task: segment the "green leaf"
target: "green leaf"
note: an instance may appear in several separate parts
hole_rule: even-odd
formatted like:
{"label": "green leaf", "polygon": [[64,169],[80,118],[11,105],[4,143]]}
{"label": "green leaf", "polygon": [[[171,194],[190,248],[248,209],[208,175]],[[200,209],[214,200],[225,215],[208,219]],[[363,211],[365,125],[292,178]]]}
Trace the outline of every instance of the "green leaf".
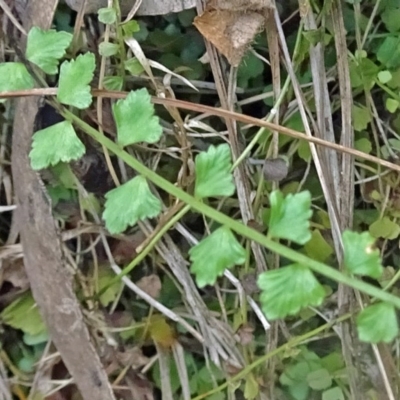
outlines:
{"label": "green leaf", "polygon": [[124,62],[124,67],[132,76],[139,75],[144,71],[144,69],[142,65],[137,58],[130,58]]}
{"label": "green leaf", "polygon": [[305,244],[304,248],[305,252],[309,257],[313,259],[321,262],[325,262],[333,253],[333,248],[325,239],[321,234],[319,230],[314,230],[312,233],[311,239]]}
{"label": "green leaf", "polygon": [[[24,65],[22,63],[14,62],[9,62],[5,63],[0,63],[0,93],[19,90],[30,89],[34,87],[34,81]],[[6,99],[0,99],[0,102],[5,102]]]}
{"label": "green leaf", "polygon": [[362,59],[350,61],[350,76],[353,89],[354,88],[364,86],[369,89],[372,88],[379,72],[379,67],[369,58],[362,58]]}
{"label": "green leaf", "polygon": [[291,396],[290,398],[294,400],[308,400],[309,398],[309,389],[307,384],[304,380],[303,382],[297,382],[287,388]]}
{"label": "green leaf", "polygon": [[336,386],[327,390],[322,393],[322,400],[345,400],[345,397],[341,388]]}
{"label": "green leaf", "polygon": [[378,72],[378,79],[382,84],[386,84],[387,83],[392,79],[392,75],[390,71],[386,70],[385,70]]}
{"label": "green leaf", "polygon": [[386,109],[391,113],[392,113],[396,112],[399,107],[399,101],[391,98],[387,98],[386,101],[385,106],[386,104]]}
{"label": "green leaf", "polygon": [[98,271],[98,287],[99,291],[108,286],[107,290],[99,296],[99,300],[104,307],[108,306],[111,302],[115,300],[121,288],[121,282],[116,282],[109,286],[109,284],[115,277],[115,275],[111,268],[104,265],[100,265]]}
{"label": "green leaf", "polygon": [[343,232],[342,237],[344,249],[344,262],[346,267],[351,273],[374,278],[380,277],[383,271],[379,254],[379,250],[373,249],[374,239],[368,232],[359,233],[346,230],[348,231]]}
{"label": "green leaf", "polygon": [[49,335],[47,331],[43,331],[38,334],[33,335],[26,333],[24,333],[23,338],[23,342],[27,345],[32,347],[38,345],[45,343],[49,341]]}
{"label": "green leaf", "polygon": [[371,121],[371,115],[366,107],[359,107],[354,105],[352,111],[353,124],[355,131],[361,131],[366,129]]}
{"label": "green leaf", "polygon": [[293,398],[297,400],[304,400],[308,399],[309,391],[309,387],[307,383],[306,378],[311,369],[310,363],[305,361],[301,361],[287,367],[281,375],[279,379],[282,386],[287,386]]}
{"label": "green leaf", "polygon": [[258,382],[255,378],[253,374],[248,374],[245,379],[244,399],[248,400],[252,400],[257,398],[260,393],[260,386]]}
{"label": "green leaf", "polygon": [[298,152],[298,156],[306,162],[309,162],[311,159],[311,152],[310,147],[307,141],[303,140],[300,140],[299,143]]}
{"label": "green leaf", "polygon": [[366,138],[361,138],[361,139],[356,140],[354,145],[357,150],[364,152],[368,154],[372,151],[372,144],[370,140]]}
{"label": "green leaf", "polygon": [[264,68],[264,63],[257,57],[252,53],[248,53],[240,64],[238,68],[237,76],[238,82],[238,86],[245,88],[247,88],[249,83],[250,79],[258,77],[262,75]]}
{"label": "green leaf", "polygon": [[[398,8],[397,8],[387,7],[381,15],[382,20],[384,23],[386,27],[389,32],[395,32],[400,30],[400,9]],[[392,2],[395,3],[397,2]]]}
{"label": "green leaf", "polygon": [[106,24],[112,24],[116,22],[116,12],[114,8],[108,7],[106,8],[100,8],[98,11],[98,18],[101,23]]}
{"label": "green leaf", "polygon": [[128,226],[132,226],[136,224],[138,220],[142,220],[155,217],[161,212],[161,203],[159,199],[152,194],[145,178],[139,175],[117,188],[110,191],[105,195],[106,199],[105,210],[103,213],[103,218],[106,222],[106,226],[110,233],[115,234],[125,231]]}
{"label": "green leaf", "polygon": [[31,335],[38,335],[44,333],[46,329],[34,300],[30,292],[26,292],[4,309],[0,315],[1,315],[3,323],[20,330]]}
{"label": "green leaf", "polygon": [[231,170],[232,165],[230,149],[228,144],[221,144],[217,146],[211,145],[206,152],[202,152],[196,157],[195,164],[196,179],[195,180],[195,196],[199,198],[214,196],[232,196],[236,188],[233,182],[233,176]]}
{"label": "green leaf", "polygon": [[288,266],[278,269],[265,272],[260,275],[258,279],[258,285],[262,291],[260,299],[263,311],[270,320],[281,318],[298,313],[303,308],[309,306],[317,306],[321,304],[325,295],[325,291],[323,287],[317,280],[313,274],[307,267],[300,264],[292,264]]}
{"label": "green leaf", "polygon": [[85,152],[85,147],[76,134],[72,124],[68,121],[63,121],[42,130],[36,132],[33,136],[32,150],[29,155],[31,161],[31,165],[34,170],[39,170],[61,162],[68,162],[81,158]]}
{"label": "green leaf", "polygon": [[342,354],[337,350],[320,359],[322,360],[321,361],[321,366],[328,370],[331,374],[333,374],[338,371],[344,368],[345,363],[344,362]]}
{"label": "green leaf", "polygon": [[93,78],[95,67],[95,58],[93,53],[88,52],[78,56],[76,60],[66,61],[61,65],[58,91],[57,92],[57,99],[63,104],[71,105],[81,109],[88,108],[92,101],[91,89],[89,84]]}
{"label": "green leaf", "polygon": [[125,38],[130,37],[132,37],[133,34],[140,31],[140,26],[138,22],[134,20],[132,20],[130,21],[121,25],[124,39]]}
{"label": "green leaf", "polygon": [[220,227],[211,234],[189,250],[190,259],[192,263],[191,268],[191,272],[195,274],[198,287],[203,287],[207,285],[213,285],[218,277],[222,275],[225,270],[239,264],[243,264],[246,259],[246,251],[237,240],[231,231],[226,227]]}
{"label": "green leaf", "polygon": [[59,61],[65,54],[66,49],[68,48],[72,40],[73,35],[67,32],[51,30],[43,30],[34,26],[30,31],[28,35],[26,53],[26,58],[33,63],[40,67],[46,74],[56,74],[58,70],[58,65]]}
{"label": "green leaf", "polygon": [[371,305],[366,308],[358,315],[356,320],[359,338],[365,342],[373,343],[384,342],[388,343],[395,339],[398,334],[398,324],[395,307],[388,303],[383,302]]}
{"label": "green leaf", "polygon": [[117,128],[118,144],[125,146],[140,142],[155,143],[159,140],[162,134],[162,128],[159,122],[159,118],[154,115],[154,107],[151,101],[151,97],[146,89],[139,89],[141,90],[131,91],[125,99],[118,100],[113,106],[113,113]]}
{"label": "green leaf", "polygon": [[320,391],[329,388],[332,384],[332,378],[329,372],[329,371],[324,368],[320,368],[320,369],[313,371],[310,372],[307,376],[307,381],[309,386],[314,390],[316,390]]}
{"label": "green leaf", "polygon": [[312,217],[311,204],[311,197],[310,192],[305,191],[295,194],[290,194],[283,198],[283,194],[279,191],[273,191],[270,196],[271,214],[269,224],[269,236],[293,241],[299,244],[304,244],[312,237],[309,229],[310,223],[309,219]]}
{"label": "green leaf", "polygon": [[121,91],[123,87],[123,78],[119,76],[105,76],[103,82],[104,88],[108,90]]}
{"label": "green leaf", "polygon": [[375,238],[382,238],[391,240],[395,239],[399,236],[400,232],[400,226],[396,223],[392,221],[386,216],[376,221],[370,225],[369,230],[370,234]]}
{"label": "green leaf", "polygon": [[102,56],[106,57],[110,57],[117,54],[119,50],[119,48],[118,44],[116,44],[108,42],[103,42],[99,44],[99,54]]}
{"label": "green leaf", "polygon": [[377,56],[378,60],[388,69],[397,69],[400,65],[400,38],[397,36],[390,36],[385,38],[385,39],[378,49]]}

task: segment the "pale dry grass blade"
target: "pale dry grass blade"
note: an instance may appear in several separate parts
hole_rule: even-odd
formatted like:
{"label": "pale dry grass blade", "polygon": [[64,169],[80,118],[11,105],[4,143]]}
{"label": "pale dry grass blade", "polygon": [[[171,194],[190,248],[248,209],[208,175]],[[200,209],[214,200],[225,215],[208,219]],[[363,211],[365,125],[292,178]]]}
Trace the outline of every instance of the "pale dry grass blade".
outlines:
{"label": "pale dry grass blade", "polygon": [[[215,317],[211,314],[200,295],[187,267],[187,263],[174,241],[168,235],[164,235],[163,239],[156,245],[156,249],[166,262],[172,272],[180,284],[184,292],[184,299],[190,311],[194,316],[199,326],[203,339],[202,343],[213,363],[217,365],[221,365],[223,361],[228,362],[232,365],[241,368],[244,364],[244,360],[233,339],[233,333],[231,329],[223,324]],[[149,235],[153,229],[149,222],[143,221],[141,227],[142,230]]]}
{"label": "pale dry grass blade", "polygon": [[[341,139],[341,143],[347,147],[352,148],[354,143],[354,137],[351,112],[353,103],[347,54],[346,34],[343,19],[343,15],[340,2],[335,1],[332,5],[331,15],[335,34],[335,44],[337,60],[337,68],[340,93],[342,125]],[[354,158],[346,154],[342,154],[340,158],[341,170],[339,193],[339,198],[340,227],[342,231],[352,227],[353,219],[354,195]],[[358,359],[354,357],[354,348],[360,348],[360,344],[354,331],[355,327],[350,325],[348,322],[343,322],[341,325],[342,336],[341,334],[342,351],[349,375],[349,385],[353,398],[361,400],[362,396],[360,385],[361,380],[360,371],[357,367],[358,363]],[[355,303],[355,297],[359,299],[361,305],[360,295],[344,285],[339,285],[338,292],[338,305],[339,309],[346,306],[353,310]],[[342,269],[343,258],[341,254],[337,254]]]}
{"label": "pale dry grass blade", "polygon": [[171,384],[169,356],[165,350],[156,342],[154,342],[155,346],[157,350],[159,366],[162,397],[163,400],[174,400]]}
{"label": "pale dry grass blade", "polygon": [[10,20],[15,27],[24,35],[27,36],[27,34],[25,30],[18,20],[13,14],[7,3],[6,4],[5,0],[0,0],[0,7]]}
{"label": "pale dry grass blade", "polygon": [[161,64],[157,62],[152,60],[148,60],[149,65],[154,68],[158,69],[166,73],[171,75],[180,80],[195,91],[198,92],[198,90],[189,80],[178,74],[172,71]]}
{"label": "pale dry grass blade", "polygon": [[[233,74],[235,74],[235,69],[231,69],[230,78],[226,82],[224,71],[222,58],[218,53],[215,47],[205,39],[205,44],[218,94],[222,108],[228,110],[232,110],[235,105],[232,101],[234,91],[233,84]],[[248,179],[244,164],[240,164],[234,171],[234,178],[241,214],[244,222],[247,223],[249,220],[254,219],[254,215],[250,198],[250,188]],[[227,118],[225,121],[227,127],[230,144],[234,163],[239,156],[242,150],[238,140],[239,131],[236,122]],[[258,271],[261,272],[267,269],[266,261],[260,246],[252,241],[251,246],[255,259]],[[201,0],[197,0],[197,9],[199,16],[203,13],[205,9],[206,2]],[[231,82],[230,89],[231,96],[229,96],[228,87],[229,81]]]}
{"label": "pale dry grass blade", "polygon": [[[283,30],[281,24],[279,15],[276,11],[274,13],[282,50],[288,73],[290,77],[298,104],[299,110],[306,134],[309,138],[313,137],[311,128],[308,119],[305,106],[304,97],[294,71]],[[325,198],[330,200],[331,192],[325,178],[324,169],[315,145],[310,142],[310,147],[316,169],[318,174]],[[334,203],[330,201],[327,201],[328,210],[331,217],[332,230],[339,240],[340,236],[340,229],[338,221],[337,210]]]}
{"label": "pale dry grass blade", "polygon": [[133,38],[129,38],[131,39],[126,39],[125,42],[127,45],[132,51],[134,55],[137,59],[143,68],[150,79],[152,83],[154,88],[157,89],[157,82],[152,72],[150,64],[141,47],[137,40]]}
{"label": "pale dry grass blade", "polygon": [[178,341],[176,341],[172,348],[173,357],[176,365],[181,385],[182,393],[183,400],[190,400],[191,396],[190,391],[189,381],[189,377],[187,372],[186,365],[184,349]]}
{"label": "pale dry grass blade", "polygon": [[[313,80],[313,91],[314,95],[318,129],[315,131],[315,135],[323,139],[331,142],[335,142],[335,138],[332,117],[332,111],[329,96],[324,58],[324,44],[320,42],[314,45],[310,44],[309,54],[310,56],[311,69]],[[335,203],[335,207],[339,208],[339,198],[334,194],[339,192],[340,176],[338,160],[338,155],[334,152],[328,149],[319,148],[318,151],[324,170],[324,177],[326,184],[330,190],[330,197],[325,200],[330,201]],[[303,18],[305,31],[313,31],[317,30],[317,24],[310,8],[307,13]]]}
{"label": "pale dry grass blade", "polygon": [[[281,66],[279,40],[279,36],[273,9],[268,9],[265,14],[265,28],[267,35],[268,48],[271,68],[274,103],[276,104],[281,95]],[[273,352],[278,346],[279,335],[278,328],[276,321],[272,323],[268,339],[266,342],[266,352]],[[272,357],[267,363],[267,368],[268,374],[267,378],[270,383],[268,390],[271,397],[275,390],[275,382],[274,377],[276,373],[276,369],[277,361],[276,357]],[[279,134],[276,130],[272,130],[272,139],[270,149],[264,158],[277,158],[279,154]],[[279,106],[273,108],[272,121],[276,124],[280,124],[281,115]],[[276,253],[273,258],[269,268],[274,269],[279,268],[280,258]],[[274,191],[279,188],[279,184],[276,180],[272,187]]]}
{"label": "pale dry grass blade", "polygon": [[224,275],[232,284],[238,292],[240,302],[243,304],[246,299],[252,309],[259,320],[263,328],[266,332],[270,330],[271,325],[258,305],[250,295],[246,295],[244,288],[240,281],[228,270],[224,271]]}
{"label": "pale dry grass blade", "polygon": [[0,398],[3,400],[12,400],[13,396],[12,397],[11,389],[10,387],[6,369],[3,363],[3,361],[1,357],[0,358]]}
{"label": "pale dry grass blade", "polygon": [[[124,284],[146,302],[168,318],[181,324],[200,342],[204,341],[203,337],[189,324],[184,319],[160,303],[143,290],[141,289],[127,277],[124,275],[121,279]],[[103,231],[100,231],[100,236],[108,259],[110,263],[110,266],[117,276],[122,273],[121,268],[116,264],[114,259],[106,237]],[[96,223],[100,225],[101,221],[96,211],[91,207],[90,211]],[[88,195],[86,191],[78,181],[76,181],[78,187],[81,194],[87,199]]]}
{"label": "pale dry grass blade", "polygon": [[141,5],[143,1],[144,0],[135,0],[133,3],[132,7],[123,23],[126,23],[130,21],[135,15]]}

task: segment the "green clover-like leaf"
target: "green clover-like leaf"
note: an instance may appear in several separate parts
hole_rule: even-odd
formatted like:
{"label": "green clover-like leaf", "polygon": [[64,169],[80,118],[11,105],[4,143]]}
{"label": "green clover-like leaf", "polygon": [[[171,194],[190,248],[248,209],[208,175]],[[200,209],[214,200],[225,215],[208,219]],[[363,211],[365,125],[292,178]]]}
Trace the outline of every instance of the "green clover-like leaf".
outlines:
{"label": "green clover-like leaf", "polygon": [[335,386],[331,388],[326,390],[322,393],[322,400],[345,400],[345,396],[341,388],[337,386]]}
{"label": "green clover-like leaf", "polygon": [[103,42],[99,44],[99,54],[102,56],[106,57],[110,57],[118,53],[119,49],[119,45],[114,43],[107,42]]}
{"label": "green clover-like leaf", "polygon": [[389,218],[386,216],[374,222],[369,226],[369,232],[373,238],[382,238],[392,240],[397,238],[400,234],[400,226]]}
{"label": "green clover-like leaf", "polygon": [[139,142],[154,143],[158,141],[162,134],[162,128],[159,122],[159,118],[154,115],[154,107],[151,102],[151,98],[146,89],[139,89],[141,90],[131,91],[125,99],[119,100],[113,105],[113,113],[117,127],[118,144],[125,146]]}
{"label": "green clover-like leaf", "polygon": [[[22,63],[14,62],[9,62],[5,63],[0,63],[0,93],[19,90],[30,89],[34,87],[34,81],[26,68]],[[5,99],[0,99],[0,103],[5,101]]]}
{"label": "green clover-like leaf", "polygon": [[61,65],[60,72],[59,85],[57,93],[57,98],[61,103],[74,106],[80,109],[85,109],[91,104],[92,100],[91,89],[89,85],[93,77],[95,66],[95,58],[93,53],[88,52],[77,57],[76,60],[66,61]]}
{"label": "green clover-like leaf", "polygon": [[374,278],[379,278],[383,271],[379,254],[379,250],[373,248],[374,243],[374,239],[369,232],[358,233],[346,230],[348,231],[343,232],[342,237],[344,249],[344,262],[346,267],[351,273]]}
{"label": "green clover-like leaf", "polygon": [[152,194],[145,178],[139,175],[117,188],[110,191],[106,194],[105,210],[103,213],[103,218],[110,233],[115,234],[123,232],[128,226],[132,226],[136,224],[138,220],[156,217],[161,211],[161,203],[159,199]]}
{"label": "green clover-like leaf", "polygon": [[327,369],[323,368],[318,369],[310,372],[307,376],[307,381],[309,386],[314,390],[320,391],[328,388],[331,387],[332,383],[332,378],[331,374]]}
{"label": "green clover-like leaf", "polygon": [[117,18],[116,12],[114,8],[110,7],[106,8],[100,8],[98,11],[98,20],[104,24],[112,24],[116,22]]}
{"label": "green clover-like leaf", "polygon": [[109,304],[114,301],[120,291],[121,287],[121,281],[114,282],[115,274],[112,269],[103,264],[99,265],[98,274],[98,287],[101,292],[104,288],[108,288],[100,294],[99,299],[100,303],[105,307]]}
{"label": "green clover-like leaf", "polygon": [[17,300],[14,301],[3,310],[0,315],[3,323],[8,325],[16,329],[20,329],[25,333],[32,335],[38,335],[47,331],[40,314],[39,310],[30,292],[26,292],[20,296]]}
{"label": "green clover-like leaf", "polygon": [[388,69],[394,70],[400,66],[400,39],[397,34],[393,36],[389,35],[383,41],[379,46],[377,53],[377,59]]}
{"label": "green clover-like leaf", "polygon": [[221,144],[217,146],[211,145],[206,152],[202,152],[196,157],[195,164],[196,179],[195,184],[195,196],[199,198],[214,196],[232,196],[236,188],[233,182],[233,176],[231,170],[232,165],[230,149],[228,144]]}
{"label": "green clover-like leaf", "polygon": [[307,191],[287,195],[285,199],[281,191],[273,191],[270,196],[271,212],[270,210],[269,230],[268,234],[272,237],[290,240],[300,244],[304,244],[311,238],[310,225],[310,219],[312,215],[311,204],[311,194]]}
{"label": "green clover-like leaf", "polygon": [[214,284],[218,276],[221,276],[225,270],[239,264],[244,264],[246,257],[246,251],[237,240],[231,231],[226,227],[220,227],[207,237],[200,242],[189,251],[190,258],[192,263],[191,267],[191,271],[195,274],[198,287],[202,287]]}
{"label": "green clover-like leaf", "polygon": [[124,80],[122,77],[118,76],[105,76],[103,82],[104,88],[108,90],[121,91],[123,87]]}
{"label": "green clover-like leaf", "polygon": [[258,285],[262,291],[260,299],[263,311],[270,320],[274,319],[283,318],[289,315],[294,315],[303,308],[309,306],[317,306],[321,304],[325,295],[325,290],[308,267],[300,264],[291,264],[291,265],[278,269],[265,272],[260,275],[258,279]]}
{"label": "green clover-like leaf", "polygon": [[33,136],[32,150],[29,155],[31,161],[31,165],[34,170],[39,170],[61,162],[68,162],[81,158],[85,152],[85,147],[76,134],[72,124],[68,121],[63,121],[42,130],[36,132]]}
{"label": "green clover-like leaf", "polygon": [[363,341],[371,343],[386,342],[390,342],[395,339],[398,334],[398,323],[395,309],[393,305],[385,302],[375,304],[371,305],[361,311],[356,320],[359,338]]}
{"label": "green clover-like leaf", "polygon": [[58,69],[57,68],[59,60],[63,57],[72,40],[73,35],[69,33],[61,31],[58,32],[54,30],[43,30],[34,26],[28,34],[26,54],[27,59],[41,68],[46,74],[56,74]]}

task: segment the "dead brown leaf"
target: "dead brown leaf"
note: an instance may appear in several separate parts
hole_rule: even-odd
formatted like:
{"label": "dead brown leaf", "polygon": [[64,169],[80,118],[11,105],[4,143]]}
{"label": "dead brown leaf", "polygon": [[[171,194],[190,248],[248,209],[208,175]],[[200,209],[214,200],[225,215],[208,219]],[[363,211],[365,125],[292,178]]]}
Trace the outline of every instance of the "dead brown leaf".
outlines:
{"label": "dead brown leaf", "polygon": [[123,350],[116,353],[116,357],[119,363],[124,367],[129,366],[136,370],[147,364],[149,362],[149,358],[143,355],[142,350],[138,347],[134,347],[132,348],[128,348]]}
{"label": "dead brown leaf", "polygon": [[251,343],[254,339],[254,327],[251,326],[247,324],[243,324],[245,325],[240,326],[237,332],[238,338],[239,336],[239,341],[241,345],[245,346]]}
{"label": "dead brown leaf", "polygon": [[132,235],[121,238],[119,241],[112,245],[112,253],[115,260],[118,264],[122,264],[131,262],[135,258],[137,254],[136,249],[145,239],[144,235],[140,230]]}
{"label": "dead brown leaf", "polygon": [[23,259],[22,258],[18,259],[12,260],[7,260],[3,261],[2,273],[0,276],[0,287],[2,283],[4,281],[10,282],[14,288],[28,289],[29,285],[29,282],[24,265]]}
{"label": "dead brown leaf", "polygon": [[161,283],[160,279],[157,275],[153,274],[151,275],[142,277],[136,284],[141,289],[149,295],[154,298],[156,298],[159,296],[161,289]]}
{"label": "dead brown leaf", "polygon": [[217,48],[228,60],[231,65],[237,67],[248,49],[256,34],[262,29],[264,22],[264,18],[261,14],[254,12],[250,12],[243,14],[236,12],[221,10],[206,11],[200,16],[195,18],[194,24],[201,34]]}
{"label": "dead brown leaf", "polygon": [[201,34],[219,50],[228,60],[231,65],[237,67],[254,39],[257,33],[263,29],[265,20],[264,11],[269,8],[273,7],[272,0],[210,0],[207,5],[206,11],[201,15],[195,18],[194,24]]}

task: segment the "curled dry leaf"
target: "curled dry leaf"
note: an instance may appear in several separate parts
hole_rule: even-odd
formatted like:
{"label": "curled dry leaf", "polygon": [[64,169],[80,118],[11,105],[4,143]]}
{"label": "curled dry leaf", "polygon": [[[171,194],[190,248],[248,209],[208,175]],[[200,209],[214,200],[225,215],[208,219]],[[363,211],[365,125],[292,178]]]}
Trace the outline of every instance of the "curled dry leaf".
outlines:
{"label": "curled dry leaf", "polygon": [[257,284],[257,275],[254,273],[249,273],[244,275],[241,279],[241,283],[246,294],[248,295],[252,295],[260,292],[260,290]]}
{"label": "curled dry leaf", "polygon": [[288,164],[284,159],[280,158],[273,159],[267,159],[264,161],[263,172],[265,180],[270,181],[274,181],[278,182],[282,180],[287,176],[288,172]]}
{"label": "curled dry leaf", "polygon": [[254,327],[251,326],[247,324],[243,324],[245,325],[240,326],[237,332],[238,338],[241,345],[245,346],[253,342],[254,338]]}
{"label": "curled dry leaf", "polygon": [[3,282],[6,281],[10,283],[15,288],[25,289],[29,288],[29,282],[24,265],[23,258],[19,258],[14,260],[9,259],[3,260],[3,264],[1,269],[0,280],[0,289]]}
{"label": "curled dry leaf", "polygon": [[249,219],[247,223],[247,226],[261,233],[265,230],[264,226],[260,223],[253,219]]}
{"label": "curled dry leaf", "polygon": [[136,284],[141,289],[149,295],[154,298],[158,298],[159,295],[162,287],[160,279],[157,275],[153,274],[151,275],[142,277]]}
{"label": "curled dry leaf", "polygon": [[119,351],[115,353],[116,358],[120,364],[125,367],[129,366],[136,370],[144,366],[149,362],[149,358],[143,355],[142,350],[138,347],[131,348],[127,348],[122,351]]}
{"label": "curled dry leaf", "polygon": [[271,0],[212,0],[208,2],[206,11],[202,15],[195,18],[194,24],[201,34],[219,50],[228,60],[232,66],[237,67],[258,32],[260,32],[263,28],[265,20],[264,11],[268,8],[272,8]]}
{"label": "curled dry leaf", "polygon": [[140,231],[138,231],[133,234],[129,236],[125,236],[112,245],[112,254],[117,264],[122,264],[129,263],[137,256],[136,248],[146,239],[145,235]]}

